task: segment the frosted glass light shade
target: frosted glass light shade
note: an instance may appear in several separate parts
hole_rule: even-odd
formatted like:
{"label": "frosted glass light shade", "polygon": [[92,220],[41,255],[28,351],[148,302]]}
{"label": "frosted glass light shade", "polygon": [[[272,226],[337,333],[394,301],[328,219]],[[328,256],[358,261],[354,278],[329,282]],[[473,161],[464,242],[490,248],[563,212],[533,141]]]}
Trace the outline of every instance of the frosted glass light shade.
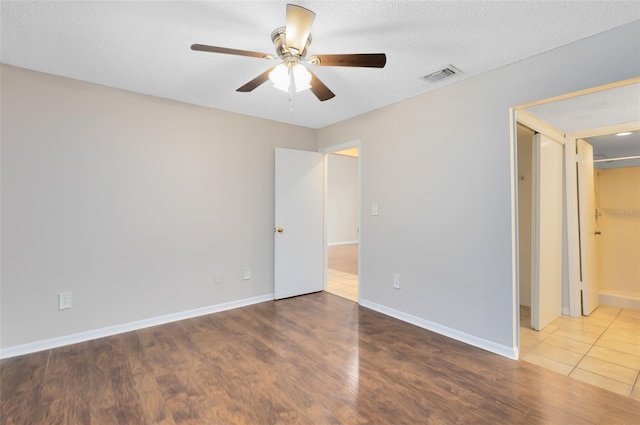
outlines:
{"label": "frosted glass light shade", "polygon": [[295,86],[295,91],[297,92],[311,88],[310,87],[311,75],[307,69],[301,64],[296,64],[293,68],[289,68],[286,64],[280,64],[273,69],[269,74],[269,78],[273,83],[276,88],[285,91],[289,93],[292,82]]}
{"label": "frosted glass light shade", "polygon": [[297,92],[311,88],[310,83],[312,77],[309,71],[301,64],[296,64],[292,70],[294,78],[296,90]]}

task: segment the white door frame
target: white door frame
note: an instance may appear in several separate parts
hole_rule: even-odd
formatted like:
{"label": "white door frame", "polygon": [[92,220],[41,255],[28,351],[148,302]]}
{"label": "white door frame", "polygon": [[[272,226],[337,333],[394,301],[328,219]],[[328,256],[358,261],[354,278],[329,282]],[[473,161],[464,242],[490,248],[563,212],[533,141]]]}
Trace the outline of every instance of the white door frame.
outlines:
{"label": "white door frame", "polygon": [[361,270],[362,254],[362,197],[362,159],[363,153],[362,144],[360,138],[352,141],[319,149],[317,151],[324,154],[325,177],[324,210],[324,288],[326,291],[327,285],[327,277],[328,255],[327,251],[328,231],[328,194],[327,190],[328,168],[328,155],[338,151],[358,147],[358,230],[359,228],[358,237],[358,304],[361,299],[362,275]]}
{"label": "white door frame", "polygon": [[515,343],[514,351],[519,358],[520,335],[519,290],[519,231],[517,177],[517,125],[519,123],[563,145],[565,144],[565,137],[563,133],[543,121],[521,109],[515,108],[510,108],[511,164],[511,185],[512,201],[511,205],[512,223],[512,291],[513,313],[513,336]]}

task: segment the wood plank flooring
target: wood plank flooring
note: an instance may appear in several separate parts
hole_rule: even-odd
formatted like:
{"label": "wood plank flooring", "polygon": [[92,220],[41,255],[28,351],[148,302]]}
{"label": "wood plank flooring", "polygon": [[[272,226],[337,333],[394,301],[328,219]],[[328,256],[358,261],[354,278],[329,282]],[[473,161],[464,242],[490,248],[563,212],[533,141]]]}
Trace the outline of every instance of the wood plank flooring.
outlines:
{"label": "wood plank flooring", "polygon": [[355,244],[335,245],[327,247],[327,256],[328,268],[355,275],[358,275],[358,245],[356,242]]}
{"label": "wood plank flooring", "polygon": [[0,366],[0,424],[30,424],[225,424],[408,424],[637,424],[640,417],[640,402],[584,383],[525,362],[510,360],[430,332],[367,309],[330,294],[324,292],[260,304],[1,361]]}

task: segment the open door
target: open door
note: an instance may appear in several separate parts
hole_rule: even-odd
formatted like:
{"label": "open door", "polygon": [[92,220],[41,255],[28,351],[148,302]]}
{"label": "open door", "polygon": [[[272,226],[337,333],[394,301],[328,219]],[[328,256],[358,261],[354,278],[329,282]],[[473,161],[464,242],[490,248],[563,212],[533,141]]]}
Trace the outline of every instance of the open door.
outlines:
{"label": "open door", "polygon": [[578,194],[579,237],[580,261],[580,284],[582,307],[582,315],[588,315],[599,306],[599,283],[597,277],[596,237],[598,233],[596,227],[597,222],[596,217],[593,157],[593,146],[581,139],[577,139],[577,155],[578,159],[577,168]]}
{"label": "open door", "polygon": [[533,136],[532,205],[532,276],[531,284],[532,290],[531,327],[536,330],[541,330],[562,314],[562,276],[563,186],[563,146],[551,139],[538,133]]}
{"label": "open door", "polygon": [[279,148],[275,149],[275,211],[274,248],[275,252],[274,265],[274,295],[276,299],[286,298],[324,290],[324,278],[324,157],[322,153]]}

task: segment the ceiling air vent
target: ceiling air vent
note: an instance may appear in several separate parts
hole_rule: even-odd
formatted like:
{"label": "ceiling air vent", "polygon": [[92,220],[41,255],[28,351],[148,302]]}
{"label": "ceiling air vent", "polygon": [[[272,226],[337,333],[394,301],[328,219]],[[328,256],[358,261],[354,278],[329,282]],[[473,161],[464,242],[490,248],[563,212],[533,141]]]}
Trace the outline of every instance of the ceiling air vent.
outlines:
{"label": "ceiling air vent", "polygon": [[431,82],[436,82],[449,77],[456,75],[460,73],[460,71],[452,65],[448,65],[443,68],[429,74],[420,78],[424,80]]}

